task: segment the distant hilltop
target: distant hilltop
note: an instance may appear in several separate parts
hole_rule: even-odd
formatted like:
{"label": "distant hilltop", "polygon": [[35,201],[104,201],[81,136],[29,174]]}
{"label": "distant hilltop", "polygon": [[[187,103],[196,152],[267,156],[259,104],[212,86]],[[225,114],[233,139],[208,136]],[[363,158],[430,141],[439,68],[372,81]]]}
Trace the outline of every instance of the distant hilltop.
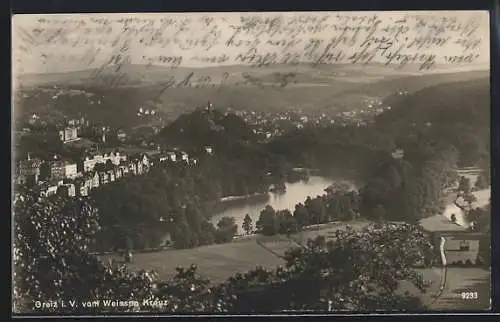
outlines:
{"label": "distant hilltop", "polygon": [[99,84],[99,80],[106,77],[126,76],[127,80],[122,83],[132,86],[148,85],[164,81],[166,76],[177,78],[181,78],[190,73],[203,77],[209,77],[216,83],[222,83],[227,76],[237,77],[243,74],[256,75],[269,74],[275,72],[293,72],[302,74],[333,73],[343,72],[348,74],[357,73],[375,76],[379,75],[390,76],[441,73],[464,72],[474,70],[489,70],[489,65],[459,65],[455,66],[445,65],[439,65],[431,71],[419,72],[417,65],[408,65],[403,68],[397,68],[397,66],[386,66],[382,64],[357,65],[353,64],[325,64],[271,65],[264,68],[255,68],[251,66],[239,65],[215,66],[199,68],[189,68],[185,67],[171,68],[158,65],[150,65],[130,64],[118,67],[111,65],[100,69],[96,68],[84,70],[71,70],[58,72],[24,73],[13,76],[13,84],[15,88],[52,85],[66,85]]}

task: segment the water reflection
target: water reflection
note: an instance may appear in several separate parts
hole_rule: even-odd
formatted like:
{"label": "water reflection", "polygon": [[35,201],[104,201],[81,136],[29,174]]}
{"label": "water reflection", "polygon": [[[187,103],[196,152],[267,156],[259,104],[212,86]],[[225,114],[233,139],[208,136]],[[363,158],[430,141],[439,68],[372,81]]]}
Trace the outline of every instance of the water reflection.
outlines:
{"label": "water reflection", "polygon": [[238,226],[238,234],[244,233],[241,227],[245,216],[248,212],[254,226],[260,215],[261,210],[265,208],[266,205],[270,205],[276,210],[288,209],[293,212],[297,203],[302,202],[309,196],[312,198],[325,193],[324,189],[332,184],[335,180],[317,176],[311,176],[307,182],[301,181],[294,183],[286,183],[286,192],[282,193],[269,193],[268,198],[256,198],[252,200],[244,200],[216,214],[211,218],[211,222],[215,225],[223,216],[234,217]]}

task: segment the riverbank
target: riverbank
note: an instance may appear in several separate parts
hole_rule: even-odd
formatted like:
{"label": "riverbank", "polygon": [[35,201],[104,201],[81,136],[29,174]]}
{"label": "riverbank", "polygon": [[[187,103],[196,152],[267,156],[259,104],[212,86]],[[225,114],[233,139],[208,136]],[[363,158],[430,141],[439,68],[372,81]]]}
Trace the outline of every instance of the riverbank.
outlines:
{"label": "riverbank", "polygon": [[270,197],[269,192],[263,193],[256,193],[247,195],[239,196],[230,196],[224,197],[212,203],[211,208],[213,213],[215,214],[227,211],[229,209],[243,205],[247,203],[253,204],[257,203],[257,204],[268,201]]}
{"label": "riverbank", "polygon": [[251,198],[260,196],[267,195],[267,193],[255,193],[253,194],[246,195],[240,196],[231,196],[223,197],[218,200],[219,203],[222,203],[234,201],[238,201],[251,199]]}

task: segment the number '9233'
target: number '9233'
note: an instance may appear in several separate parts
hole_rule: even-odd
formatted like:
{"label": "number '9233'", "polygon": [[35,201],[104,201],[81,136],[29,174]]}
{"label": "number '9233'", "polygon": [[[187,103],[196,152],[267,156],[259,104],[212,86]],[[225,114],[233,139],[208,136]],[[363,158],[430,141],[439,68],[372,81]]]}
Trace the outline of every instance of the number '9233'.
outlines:
{"label": "number '9233'", "polygon": [[465,300],[471,300],[478,299],[478,292],[461,292],[461,298]]}

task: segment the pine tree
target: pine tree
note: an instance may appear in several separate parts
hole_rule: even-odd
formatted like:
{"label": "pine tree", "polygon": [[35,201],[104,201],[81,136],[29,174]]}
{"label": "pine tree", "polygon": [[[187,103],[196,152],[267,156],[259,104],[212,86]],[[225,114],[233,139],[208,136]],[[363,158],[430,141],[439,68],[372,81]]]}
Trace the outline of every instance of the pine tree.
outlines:
{"label": "pine tree", "polygon": [[249,234],[251,233],[253,229],[252,220],[248,213],[246,215],[243,222],[242,227],[244,229],[247,234]]}

